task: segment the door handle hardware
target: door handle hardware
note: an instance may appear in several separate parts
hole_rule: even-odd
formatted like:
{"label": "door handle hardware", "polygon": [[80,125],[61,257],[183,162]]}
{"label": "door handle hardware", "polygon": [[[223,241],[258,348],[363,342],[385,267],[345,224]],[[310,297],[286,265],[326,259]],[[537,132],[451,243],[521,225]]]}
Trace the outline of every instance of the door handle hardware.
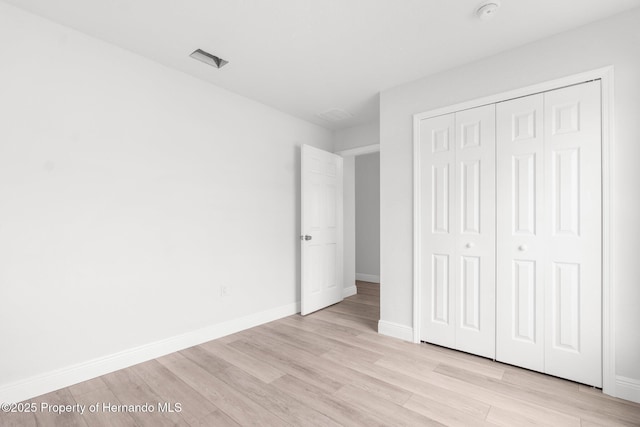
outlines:
{"label": "door handle hardware", "polygon": [[518,248],[519,251],[526,251],[528,248],[526,244],[522,244],[524,245],[520,245]]}
{"label": "door handle hardware", "polygon": [[301,235],[300,238],[300,240],[303,240],[308,241],[312,239],[312,236],[308,235]]}
{"label": "door handle hardware", "polygon": [[468,248],[472,248],[476,245],[475,244],[471,242],[467,242],[469,243],[466,243],[465,247]]}

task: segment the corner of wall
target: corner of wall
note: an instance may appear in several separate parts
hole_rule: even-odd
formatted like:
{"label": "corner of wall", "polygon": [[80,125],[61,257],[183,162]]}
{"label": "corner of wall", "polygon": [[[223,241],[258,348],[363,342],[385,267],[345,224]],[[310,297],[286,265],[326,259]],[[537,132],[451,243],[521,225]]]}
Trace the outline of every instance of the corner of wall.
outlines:
{"label": "corner of wall", "polygon": [[406,341],[413,342],[414,335],[413,332],[413,328],[408,326],[382,320],[379,320],[378,325],[378,333],[384,335],[400,339]]}

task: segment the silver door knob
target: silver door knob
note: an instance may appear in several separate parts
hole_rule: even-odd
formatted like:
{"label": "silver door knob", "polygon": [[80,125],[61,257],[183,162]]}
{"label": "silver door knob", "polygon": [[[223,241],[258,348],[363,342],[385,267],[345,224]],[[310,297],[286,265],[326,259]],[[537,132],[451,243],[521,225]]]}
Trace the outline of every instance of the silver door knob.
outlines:
{"label": "silver door knob", "polygon": [[468,248],[472,248],[476,245],[473,244],[475,243],[470,242],[466,243],[465,247]]}
{"label": "silver door knob", "polygon": [[308,241],[312,239],[312,236],[308,235],[301,235],[300,238],[302,240]]}
{"label": "silver door knob", "polygon": [[526,251],[528,248],[526,244],[522,244],[524,245],[520,245],[518,248],[519,251]]}

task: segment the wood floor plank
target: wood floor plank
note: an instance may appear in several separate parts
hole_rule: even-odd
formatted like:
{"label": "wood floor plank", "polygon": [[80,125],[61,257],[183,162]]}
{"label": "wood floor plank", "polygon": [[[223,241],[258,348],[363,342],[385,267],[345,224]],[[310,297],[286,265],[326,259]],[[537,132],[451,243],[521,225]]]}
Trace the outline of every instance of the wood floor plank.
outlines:
{"label": "wood floor plank", "polygon": [[347,313],[331,312],[323,310],[313,314],[314,318],[325,320],[334,324],[347,326],[366,331],[377,333],[377,328],[378,320],[368,319],[356,316],[350,315]]}
{"label": "wood floor plank", "polygon": [[413,395],[418,394],[427,398],[432,398],[435,400],[441,400],[447,405],[453,398],[456,402],[457,408],[463,410],[473,415],[486,414],[489,405],[481,401],[468,396],[464,391],[452,390],[440,386],[434,385],[421,379],[414,374],[409,373],[405,374],[375,364],[369,365],[360,363],[350,359],[339,353],[331,352],[323,356],[324,357],[342,364],[367,375],[392,384],[402,389],[409,390]]}
{"label": "wood floor plank", "polygon": [[168,404],[173,408],[177,402],[181,407],[180,415],[188,424],[195,424],[201,419],[219,409],[194,389],[156,360],[152,360],[132,367],[131,370],[141,378],[154,392],[161,400],[163,404]]}
{"label": "wood floor plank", "polygon": [[286,375],[273,382],[274,384],[293,396],[297,396],[303,398],[306,404],[318,411],[327,415],[342,425],[365,425],[369,427],[382,427],[387,425],[376,418],[371,416],[368,412],[355,407],[333,396],[333,394],[327,393],[324,390],[290,375]]}
{"label": "wood floor plank", "polygon": [[416,358],[416,360],[422,360],[426,363],[446,363],[447,365],[456,366],[466,370],[493,378],[500,379],[503,375],[508,366],[494,362],[488,359],[427,344],[415,344],[398,340],[394,338],[380,336],[379,334],[362,333],[358,337],[357,342],[361,342],[365,345],[369,344],[378,348],[381,346],[389,348],[392,354],[409,355]]}
{"label": "wood floor plank", "polygon": [[86,410],[83,417],[87,424],[92,427],[128,427],[138,425],[130,414],[125,412],[114,412],[106,411],[101,407],[103,403],[112,404],[122,404],[105,383],[105,387],[96,387],[89,391],[82,393],[78,393],[75,399],[79,404],[84,404],[88,409],[90,405],[98,404],[98,409],[94,411]]}
{"label": "wood floor plank", "polygon": [[355,386],[347,384],[333,395],[352,405],[358,407],[374,415],[387,425],[412,427],[415,426],[441,426],[442,424],[437,421],[409,409],[402,406],[379,397]]}
{"label": "wood floor plank", "polygon": [[556,427],[551,424],[528,418],[517,412],[507,410],[497,407],[491,407],[486,419],[489,422],[495,425],[506,427],[528,427],[543,426]]}
{"label": "wood floor plank", "polygon": [[273,414],[285,421],[294,425],[325,426],[339,426],[336,422],[324,415],[310,408],[303,403],[273,386],[262,382],[238,368],[226,362],[200,347],[194,347],[181,353],[228,385],[234,388]]}
{"label": "wood floor plank", "polygon": [[76,384],[72,386],[68,387],[68,389],[75,398],[81,395],[86,393],[93,392],[100,389],[108,389],[107,385],[101,377],[93,379]]}
{"label": "wood floor plank", "polygon": [[333,345],[332,343],[315,339],[311,334],[289,333],[285,332],[287,325],[284,325],[278,322],[277,324],[270,327],[265,326],[254,329],[254,334],[259,334],[264,337],[293,346],[302,351],[307,352],[313,355],[320,355],[332,349]]}
{"label": "wood floor plank", "polygon": [[250,356],[259,357],[266,362],[286,373],[319,386],[328,392],[332,392],[342,387],[341,383],[325,375],[323,371],[314,365],[310,366],[300,362],[269,344],[266,344],[252,340],[253,341],[239,341],[229,344],[234,348]]}
{"label": "wood floor plank", "polygon": [[55,426],[59,425],[120,426],[284,426],[288,425],[349,426],[485,425],[518,426],[540,425],[593,427],[640,426],[640,405],[601,394],[600,390],[430,344],[416,344],[377,334],[380,285],[357,281],[358,293],[333,306],[306,316],[294,315],[63,389],[31,400],[53,404],[90,404],[104,402],[116,405],[165,402],[182,404],[182,412],[148,414],[121,412],[54,414],[0,414],[0,426]]}
{"label": "wood floor plank", "polygon": [[266,383],[269,383],[284,375],[284,372],[257,358],[249,356],[225,344],[216,340],[201,345],[201,347],[213,353],[227,362],[241,369]]}
{"label": "wood floor plank", "polygon": [[71,393],[68,389],[64,389],[46,394],[30,401],[35,402],[40,408],[35,414],[36,421],[38,426],[50,426],[52,427],[65,426],[63,427],[88,426],[83,416],[77,411],[61,413],[60,414],[53,412],[48,409],[42,410],[44,402],[48,408],[53,408],[57,405],[73,405],[77,404]]}
{"label": "wood floor plank", "polygon": [[[157,411],[158,403],[162,403],[163,399],[136,374],[133,369],[124,369],[108,374],[102,377],[105,382],[111,391],[116,397],[120,404],[128,406],[130,405],[151,406],[155,410],[154,412],[136,409],[128,412],[138,426],[144,427],[186,425],[186,421],[182,418],[181,414],[164,412]],[[109,402],[117,406],[118,402]]]}
{"label": "wood floor plank", "polygon": [[185,382],[195,389],[236,422],[244,426],[260,426],[271,425],[275,426],[290,425],[263,408],[245,395],[216,377],[209,372],[179,353],[174,353],[157,360]]}
{"label": "wood floor plank", "polygon": [[486,412],[479,416],[475,416],[459,409],[452,405],[447,405],[437,400],[431,399],[418,395],[414,395],[411,399],[404,404],[404,407],[447,426],[460,427],[466,427],[471,425],[478,426],[490,426],[493,425],[485,420]]}
{"label": "wood floor plank", "polygon": [[[383,357],[383,354],[352,344],[357,337],[347,333],[343,333],[337,330],[332,332],[330,329],[323,327],[313,327],[313,329],[307,331],[303,334],[304,338],[302,341],[311,344],[320,345],[322,349],[313,354],[320,355],[332,350],[338,350],[349,353],[354,357],[367,362],[374,362]],[[276,335],[274,338],[286,343],[291,342],[290,336],[301,336],[300,332],[296,328],[285,325],[279,324],[272,326],[273,331]],[[304,344],[298,345],[298,347],[303,348]]]}
{"label": "wood floor plank", "polygon": [[375,283],[360,281],[356,281],[357,294],[362,295],[373,295],[379,297],[380,293],[380,285]]}
{"label": "wood floor plank", "polygon": [[372,306],[377,307],[379,306],[379,295],[358,294],[353,296],[349,297],[349,301]]}
{"label": "wood floor plank", "polygon": [[[597,423],[608,420],[625,425],[640,425],[640,405],[635,404],[617,399],[603,399],[595,395],[554,390],[548,387],[540,387],[540,379],[534,382],[528,382],[514,383],[483,378],[476,375],[464,375],[458,369],[448,366],[440,366],[434,371],[456,378],[463,379],[467,382],[500,391],[505,393],[547,408],[577,416],[585,420]],[[545,378],[544,381],[555,381],[551,378]]]}
{"label": "wood floor plank", "polygon": [[35,413],[29,412],[18,412],[16,407],[16,412],[8,412],[0,411],[0,426],[7,427],[38,427],[38,422]]}
{"label": "wood floor plank", "polygon": [[221,411],[215,411],[198,421],[198,423],[192,425],[192,427],[240,427],[240,425],[231,418]]}
{"label": "wood floor plank", "polygon": [[[393,385],[375,378],[373,378],[322,358],[305,352],[287,344],[286,342],[267,339],[257,334],[252,338],[252,344],[265,347],[274,346],[281,350],[286,350],[282,361],[289,365],[292,375],[298,376],[301,374],[295,370],[295,366],[301,363],[305,366],[313,366],[316,373],[316,379],[319,379],[323,385],[329,380],[329,391],[335,391],[343,385],[349,383],[357,383],[377,394],[386,397],[395,401],[405,401],[408,393]],[[349,349],[333,350],[345,357],[357,360],[349,351]],[[239,345],[239,343],[234,343],[231,345]],[[303,375],[308,374],[308,372],[304,372]]]}
{"label": "wood floor plank", "polygon": [[374,307],[356,303],[351,301],[347,299],[338,304],[329,307],[324,310],[326,311],[347,314],[351,316],[360,317],[373,321],[379,320],[380,316],[380,311],[378,307]]}
{"label": "wood floor plank", "polygon": [[330,330],[340,334],[345,337],[356,336],[363,332],[362,331],[361,327],[355,327],[339,324],[321,319],[317,316],[291,316],[272,323],[271,327],[285,323],[295,327],[301,328],[312,331],[323,330]]}

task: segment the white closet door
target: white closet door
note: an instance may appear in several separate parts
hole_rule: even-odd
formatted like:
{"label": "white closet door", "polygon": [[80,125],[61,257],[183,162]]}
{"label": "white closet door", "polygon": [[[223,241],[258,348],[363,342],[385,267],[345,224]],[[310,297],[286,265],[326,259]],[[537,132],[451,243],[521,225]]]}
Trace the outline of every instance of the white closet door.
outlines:
{"label": "white closet door", "polygon": [[547,248],[547,262],[545,298],[546,325],[545,330],[545,372],[597,387],[602,386],[601,354],[601,229],[601,137],[600,82],[595,81],[545,93],[545,203],[550,230]]}
{"label": "white closet door", "polygon": [[455,267],[456,299],[456,349],[486,357],[494,358],[495,354],[495,176],[495,105],[489,105],[455,113],[456,139],[456,173],[455,192],[456,196],[454,220],[457,237],[454,263]]}
{"label": "white closet door", "polygon": [[600,83],[595,81],[500,103],[497,107],[497,324],[496,358],[501,361],[598,387],[602,386],[601,345],[601,138]]}
{"label": "white closet door", "polygon": [[456,240],[455,225],[452,221],[454,197],[451,193],[454,187],[455,153],[454,114],[421,120],[419,127],[420,161],[421,216],[420,220],[421,268],[421,305],[423,312],[421,318],[421,339],[432,343],[449,347],[455,347],[455,289],[452,284],[454,279],[453,265],[455,257]]}
{"label": "white closet door", "polygon": [[546,253],[547,235],[544,212],[544,170],[543,93],[504,102],[497,104],[497,262],[496,360],[538,371],[544,371],[544,268]]}
{"label": "white closet door", "polygon": [[421,206],[420,231],[422,293],[421,340],[493,358],[495,351],[495,105],[490,105],[448,115],[422,120],[419,125]]}

